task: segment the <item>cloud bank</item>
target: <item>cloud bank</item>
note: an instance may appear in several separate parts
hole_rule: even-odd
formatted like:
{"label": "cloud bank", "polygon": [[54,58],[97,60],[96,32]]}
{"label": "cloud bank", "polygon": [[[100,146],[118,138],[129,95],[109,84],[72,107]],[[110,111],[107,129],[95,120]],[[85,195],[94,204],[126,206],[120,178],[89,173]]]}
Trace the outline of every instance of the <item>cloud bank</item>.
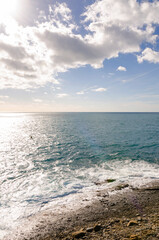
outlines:
{"label": "cloud bank", "polygon": [[120,53],[138,53],[138,62],[140,63],[146,60],[150,62],[159,63],[159,53],[149,48],[144,49],[141,54],[141,44],[148,43],[152,46],[156,43],[157,37],[155,30],[159,23],[159,2],[157,1],[140,3],[135,0],[116,0],[115,2],[111,0],[97,0],[94,4],[88,5],[81,17],[83,26],[85,27],[86,35],[82,35],[73,19],[72,14],[66,3],[51,5],[49,7],[49,13],[47,16],[44,11],[39,13],[39,20],[33,26],[23,26],[12,19],[0,23],[0,51],[1,55],[0,60],[0,88],[17,88],[22,89],[35,88],[46,85],[47,83],[58,84],[57,77],[58,73],[67,71],[69,69],[81,67],[89,64],[94,68],[101,68],[105,59],[117,58]]}

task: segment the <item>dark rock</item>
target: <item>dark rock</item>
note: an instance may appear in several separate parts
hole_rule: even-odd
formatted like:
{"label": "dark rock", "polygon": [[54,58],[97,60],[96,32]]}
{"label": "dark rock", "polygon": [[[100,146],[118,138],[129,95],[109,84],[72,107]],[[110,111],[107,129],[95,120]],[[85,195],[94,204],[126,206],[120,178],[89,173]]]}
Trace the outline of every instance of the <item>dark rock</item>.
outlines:
{"label": "dark rock", "polygon": [[95,225],[94,230],[96,232],[101,230],[102,226],[100,224],[96,224],[98,225]]}
{"label": "dark rock", "polygon": [[111,203],[110,206],[115,206],[115,203]]}
{"label": "dark rock", "polygon": [[109,183],[116,181],[116,179],[107,179],[106,182]]}
{"label": "dark rock", "polygon": [[72,237],[78,239],[84,237],[86,233],[82,230],[72,233]]}
{"label": "dark rock", "polygon": [[87,232],[92,232],[94,229],[94,227],[89,227],[91,228],[87,228],[86,231]]}

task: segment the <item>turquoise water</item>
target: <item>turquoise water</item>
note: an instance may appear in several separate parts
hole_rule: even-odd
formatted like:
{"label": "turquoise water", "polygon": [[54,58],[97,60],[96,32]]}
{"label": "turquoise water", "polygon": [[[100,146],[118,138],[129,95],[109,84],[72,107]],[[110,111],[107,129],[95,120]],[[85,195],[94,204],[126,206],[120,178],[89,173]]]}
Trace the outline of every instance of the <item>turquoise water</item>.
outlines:
{"label": "turquoise water", "polygon": [[58,199],[64,199],[65,196],[83,192],[90,187],[95,188],[95,182],[110,178],[114,178],[119,182],[131,182],[136,185],[159,178],[159,113],[76,113],[20,114],[16,114],[0,114],[0,185],[1,189],[0,196],[0,213],[1,217],[0,226],[0,236],[2,237],[11,230],[18,221],[41,210],[43,206]]}

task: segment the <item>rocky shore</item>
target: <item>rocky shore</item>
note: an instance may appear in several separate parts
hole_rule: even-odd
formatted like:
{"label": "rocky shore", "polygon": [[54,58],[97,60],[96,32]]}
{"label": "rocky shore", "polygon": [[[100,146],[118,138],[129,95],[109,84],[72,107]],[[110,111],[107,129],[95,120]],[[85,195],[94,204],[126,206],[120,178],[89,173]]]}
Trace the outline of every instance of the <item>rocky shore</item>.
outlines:
{"label": "rocky shore", "polygon": [[[6,240],[56,240],[62,239],[66,240],[81,239],[103,240],[101,239],[114,240],[137,240],[141,239],[145,240],[155,240],[159,239],[159,181],[155,181],[148,185],[133,189],[127,184],[117,186],[111,191],[116,193],[114,194],[108,194],[107,190],[99,190],[96,192],[97,198],[91,204],[77,210],[61,214],[58,217],[54,215],[54,211],[48,212],[44,212],[40,215],[36,217],[36,221],[32,222],[32,217],[27,220],[27,229],[25,232],[21,229],[11,236],[11,235],[4,238]],[[83,199],[83,201],[87,201],[87,199]]]}

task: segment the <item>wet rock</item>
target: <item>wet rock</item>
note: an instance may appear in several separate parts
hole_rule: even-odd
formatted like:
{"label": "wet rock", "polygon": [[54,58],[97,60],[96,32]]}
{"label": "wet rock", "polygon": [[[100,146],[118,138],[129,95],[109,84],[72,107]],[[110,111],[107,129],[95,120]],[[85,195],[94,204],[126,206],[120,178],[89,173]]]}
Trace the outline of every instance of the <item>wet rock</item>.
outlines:
{"label": "wet rock", "polygon": [[133,220],[129,221],[127,225],[128,227],[131,226],[138,225],[138,222]]}
{"label": "wet rock", "polygon": [[107,179],[101,182],[94,182],[95,185],[101,185],[107,183],[111,183],[117,180],[113,179]]}
{"label": "wet rock", "polygon": [[78,239],[84,237],[86,233],[82,230],[72,233],[72,237]]}
{"label": "wet rock", "polygon": [[129,184],[122,184],[117,186],[116,185],[115,190],[121,190],[127,187],[129,187]]}
{"label": "wet rock", "polygon": [[109,183],[116,181],[116,179],[107,179],[106,182]]}

